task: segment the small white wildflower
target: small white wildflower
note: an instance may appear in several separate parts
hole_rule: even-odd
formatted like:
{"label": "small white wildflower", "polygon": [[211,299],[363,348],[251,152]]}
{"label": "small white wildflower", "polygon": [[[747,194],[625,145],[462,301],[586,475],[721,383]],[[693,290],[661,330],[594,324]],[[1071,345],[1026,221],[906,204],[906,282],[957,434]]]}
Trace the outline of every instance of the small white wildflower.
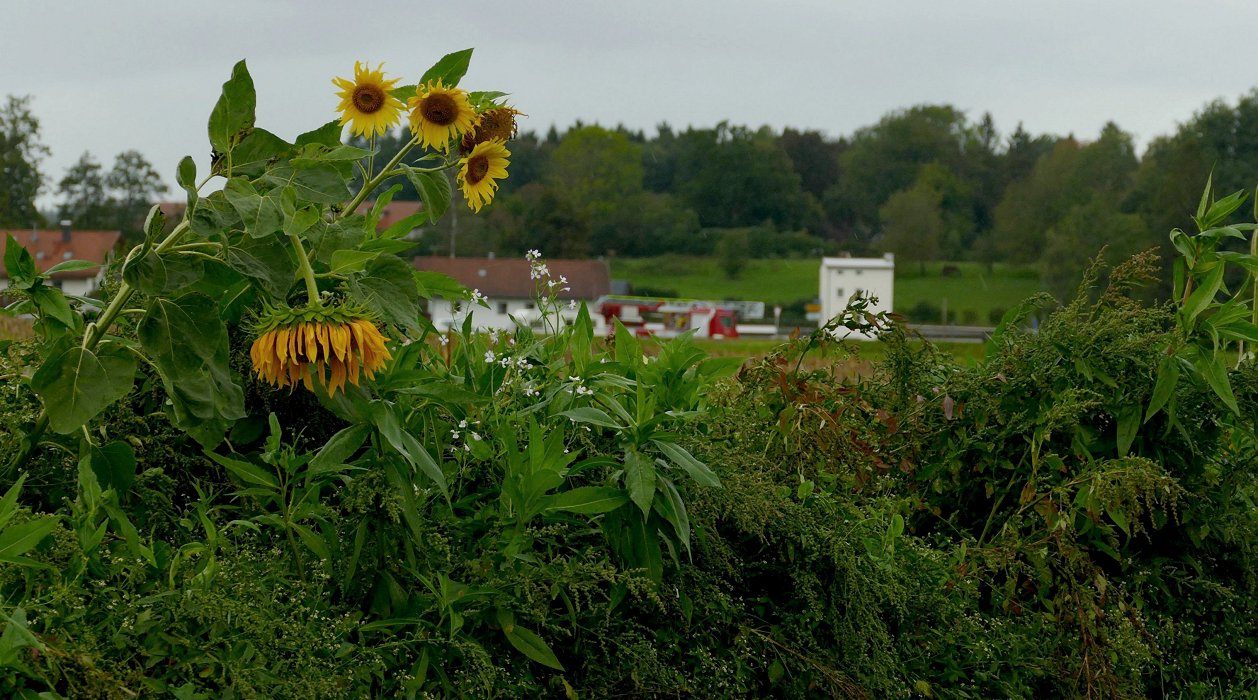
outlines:
{"label": "small white wildflower", "polygon": [[459,421],[458,427],[462,429],[466,429],[468,426],[467,420],[465,419]]}
{"label": "small white wildflower", "polygon": [[496,343],[498,339],[498,335],[499,331],[496,329],[491,329],[487,331],[487,337],[490,343]]}
{"label": "small white wildflower", "polygon": [[440,345],[444,346],[448,345],[450,341],[448,336],[442,333],[438,338]]}
{"label": "small white wildflower", "polygon": [[528,369],[530,365],[528,359],[524,357],[520,357],[516,359],[516,363],[517,368],[522,369]]}
{"label": "small white wildflower", "polygon": [[481,436],[476,432],[474,431],[470,433],[472,439],[476,441],[480,441],[482,439]]}
{"label": "small white wildflower", "polygon": [[495,353],[491,350],[487,350],[484,356],[484,361],[487,363],[491,363],[495,362],[496,358]]}
{"label": "small white wildflower", "polygon": [[526,260],[533,261],[538,260],[541,256],[539,251],[535,249],[529,249],[526,254]]}
{"label": "small white wildflower", "polygon": [[474,289],[471,296],[471,302],[474,304],[478,304],[482,302],[487,301],[487,297],[480,293],[478,289]]}
{"label": "small white wildflower", "polygon": [[560,275],[559,279],[559,283],[563,284],[567,284],[569,280],[565,277],[567,276]]}
{"label": "small white wildflower", "polygon": [[577,307],[577,301],[574,299],[569,301],[568,306],[569,310],[575,310]]}
{"label": "small white wildflower", "polygon": [[582,386],[577,386],[576,391],[577,395],[586,396],[593,395],[594,392],[590,389],[586,387]]}
{"label": "small white wildflower", "polygon": [[452,429],[450,432],[451,436],[451,438],[455,440],[459,439],[460,435],[460,432]]}
{"label": "small white wildflower", "polygon": [[576,383],[580,383],[583,379],[579,376],[577,375],[573,375],[569,377],[569,381],[570,381],[575,384]]}
{"label": "small white wildflower", "polygon": [[472,450],[471,449],[469,444],[465,444],[464,443],[463,448],[465,452],[469,452]]}

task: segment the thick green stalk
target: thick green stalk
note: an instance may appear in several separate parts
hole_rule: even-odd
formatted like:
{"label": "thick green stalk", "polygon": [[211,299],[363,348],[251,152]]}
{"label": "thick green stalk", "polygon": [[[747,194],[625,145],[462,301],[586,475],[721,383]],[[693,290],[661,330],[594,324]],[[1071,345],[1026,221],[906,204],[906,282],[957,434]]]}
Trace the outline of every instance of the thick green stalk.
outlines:
{"label": "thick green stalk", "polygon": [[[127,282],[123,281],[114,297],[99,318],[88,326],[85,332],[82,344],[83,349],[90,351],[96,348],[118,316],[122,313],[135,291]],[[30,457],[49,424],[49,418],[46,409],[42,409],[22,448],[6,468],[2,480],[8,483],[20,466]],[[153,251],[159,254],[174,246],[189,229],[188,222],[185,218]]]}
{"label": "thick green stalk", "polygon": [[288,235],[298,259],[299,272],[305,283],[308,296],[308,304],[313,307],[321,306],[320,297],[314,273],[307,254],[298,236],[290,233]]}

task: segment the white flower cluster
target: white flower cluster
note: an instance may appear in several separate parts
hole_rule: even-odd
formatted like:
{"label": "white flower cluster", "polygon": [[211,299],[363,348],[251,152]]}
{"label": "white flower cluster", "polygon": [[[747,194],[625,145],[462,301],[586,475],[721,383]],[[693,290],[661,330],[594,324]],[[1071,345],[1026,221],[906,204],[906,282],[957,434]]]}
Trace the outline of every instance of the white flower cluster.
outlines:
{"label": "white flower cluster", "polygon": [[[481,435],[471,426],[479,426],[481,421],[472,421],[469,425],[469,421],[462,419],[456,428],[450,430],[451,444],[451,449],[455,451],[461,449],[465,452],[470,452],[471,448],[469,440],[478,442],[482,440]],[[467,438],[463,438],[463,433],[467,433]],[[459,443],[462,438],[463,442]]]}
{"label": "white flower cluster", "polygon": [[576,374],[569,377],[569,391],[577,396],[591,396],[594,394],[593,390],[584,385],[582,378]]}

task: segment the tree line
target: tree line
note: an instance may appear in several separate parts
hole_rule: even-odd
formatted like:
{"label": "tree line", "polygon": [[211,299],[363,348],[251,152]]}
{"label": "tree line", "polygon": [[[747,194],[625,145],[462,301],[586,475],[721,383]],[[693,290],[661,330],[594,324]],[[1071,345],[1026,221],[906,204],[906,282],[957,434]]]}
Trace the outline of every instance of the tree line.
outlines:
{"label": "tree line", "polygon": [[0,164],[4,165],[0,178],[0,227],[28,229],[49,226],[50,213],[58,220],[70,220],[76,230],[120,230],[129,239],[138,239],[147,210],[169,189],[157,171],[137,149],[118,153],[109,171],[89,152],[83,153],[56,184],[57,199],[54,212],[41,212],[35,200],[51,183],[38,167],[51,150],[40,141],[40,120],[31,112],[30,97],[8,96],[0,109]]}
{"label": "tree line", "polygon": [[[720,256],[728,273],[737,274],[739,260],[757,257],[895,253],[906,269],[926,259],[1038,264],[1046,287],[1064,297],[1074,285],[1082,267],[1104,247],[1113,260],[1164,243],[1171,227],[1188,228],[1201,188],[1212,171],[1218,192],[1251,188],[1258,164],[1258,90],[1231,104],[1221,100],[1208,104],[1172,134],[1155,139],[1139,157],[1131,135],[1110,122],[1094,138],[1030,133],[1020,125],[1011,133],[1000,134],[988,113],[975,120],[951,105],[921,105],[889,113],[876,123],[835,139],[815,130],[752,128],[724,122],[710,128],[658,126],[654,133],[579,123],[563,131],[523,132],[511,143],[511,169],[493,205],[479,217],[459,209],[420,239],[420,253],[471,255],[517,255],[536,247],[551,257],[650,256],[670,253]],[[108,173],[87,153],[58,181],[58,216],[75,219],[76,226],[134,229],[144,208],[167,188],[138,151],[120,154]],[[46,153],[27,99],[10,97],[0,112],[0,159],[4,166],[0,195],[0,226],[31,226],[45,223],[33,201],[46,183],[37,166]],[[393,156],[409,136],[402,129],[377,141],[384,159]],[[396,198],[417,199],[416,191],[406,185]]]}

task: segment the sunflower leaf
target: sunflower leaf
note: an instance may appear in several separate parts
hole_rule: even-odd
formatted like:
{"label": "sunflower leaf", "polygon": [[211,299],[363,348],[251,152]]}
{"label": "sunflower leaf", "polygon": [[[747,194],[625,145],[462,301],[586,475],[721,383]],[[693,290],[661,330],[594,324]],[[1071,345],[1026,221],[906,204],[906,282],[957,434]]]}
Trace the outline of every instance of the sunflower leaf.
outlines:
{"label": "sunflower leaf", "polygon": [[421,198],[430,223],[435,224],[446,211],[450,205],[452,190],[448,177],[442,172],[428,172],[407,167],[406,172],[407,177]]}
{"label": "sunflower leaf", "polygon": [[95,351],[84,349],[73,338],[64,338],[54,346],[47,360],[31,378],[31,387],[43,402],[48,414],[50,427],[58,433],[67,434],[77,430],[110,405],[127,394],[132,388],[137,364],[134,356],[124,348],[111,344],[98,346]]}
{"label": "sunflower leaf", "polygon": [[220,319],[218,306],[208,296],[190,292],[175,299],[159,298],[153,301],[137,328],[137,334],[144,349],[154,361],[168,396],[172,421],[191,435],[204,447],[211,448],[220,443],[231,422],[245,416],[243,393],[229,365],[229,342],[226,327]]}
{"label": "sunflower leaf", "polygon": [[350,287],[356,298],[388,323],[410,330],[419,330],[418,290],[411,266],[393,255],[382,255],[370,261],[363,275],[351,279]]}
{"label": "sunflower leaf", "polygon": [[431,81],[441,80],[445,87],[455,87],[466,73],[474,49],[468,49],[458,51],[445,55],[423,74],[419,82],[420,85],[426,85]]}
{"label": "sunflower leaf", "polygon": [[[208,130],[210,142],[215,151],[224,156],[229,157],[230,152],[247,137],[253,128],[255,119],[256,95],[253,82],[243,59],[234,66],[231,77],[223,86],[221,96],[210,114]],[[217,173],[219,168],[212,168]]]}

